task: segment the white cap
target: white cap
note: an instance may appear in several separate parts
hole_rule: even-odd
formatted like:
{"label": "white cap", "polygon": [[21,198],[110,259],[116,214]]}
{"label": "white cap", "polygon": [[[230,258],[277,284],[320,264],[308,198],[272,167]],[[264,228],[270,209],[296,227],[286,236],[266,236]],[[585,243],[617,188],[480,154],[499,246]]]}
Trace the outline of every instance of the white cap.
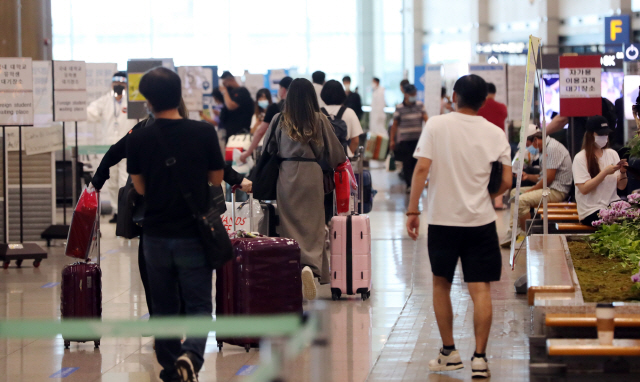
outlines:
{"label": "white cap", "polygon": [[525,135],[527,138],[536,133],[538,130],[537,126],[533,124],[529,124],[527,128],[526,129],[526,135]]}

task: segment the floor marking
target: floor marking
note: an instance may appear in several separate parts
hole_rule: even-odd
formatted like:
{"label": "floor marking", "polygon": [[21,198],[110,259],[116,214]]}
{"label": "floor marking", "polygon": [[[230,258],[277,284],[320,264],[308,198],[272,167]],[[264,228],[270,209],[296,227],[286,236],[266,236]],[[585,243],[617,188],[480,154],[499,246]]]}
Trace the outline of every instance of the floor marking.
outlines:
{"label": "floor marking", "polygon": [[252,374],[258,369],[259,365],[243,365],[236,374],[238,376],[247,376]]}
{"label": "floor marking", "polygon": [[42,288],[52,288],[60,284],[60,282],[51,282],[46,284],[45,284],[40,287]]}
{"label": "floor marking", "polygon": [[65,378],[67,377],[79,369],[80,368],[74,367],[76,368],[72,368],[66,367],[68,368],[63,368],[50,376],[49,378]]}

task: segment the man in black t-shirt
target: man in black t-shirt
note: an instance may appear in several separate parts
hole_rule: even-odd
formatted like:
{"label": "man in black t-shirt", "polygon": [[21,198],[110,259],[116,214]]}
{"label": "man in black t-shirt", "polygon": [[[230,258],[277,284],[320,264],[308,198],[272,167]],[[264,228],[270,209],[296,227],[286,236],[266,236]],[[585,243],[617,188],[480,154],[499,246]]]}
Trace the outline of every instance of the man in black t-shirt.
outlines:
{"label": "man in black t-shirt", "polygon": [[283,109],[289,86],[293,80],[291,77],[287,76],[280,80],[278,94],[280,101],[276,103],[272,103],[265,111],[265,115],[261,124],[255,131],[252,143],[248,150],[242,153],[240,157],[240,162],[245,163],[248,157],[254,152],[257,147],[262,146],[261,141],[269,126],[274,116],[282,111]]}
{"label": "man in black t-shirt", "polygon": [[[155,317],[178,315],[180,308],[180,290],[185,303],[186,315],[212,316],[212,282],[213,270],[209,264],[199,236],[196,221],[178,185],[191,195],[198,209],[205,212],[208,208],[208,182],[218,187],[223,179],[224,163],[214,127],[206,123],[183,119],[178,112],[181,95],[181,81],[176,73],[166,68],[158,67],[147,72],[140,81],[139,90],[147,100],[147,104],[155,119],[155,123],[149,128],[138,129],[132,132],[126,145],[127,167],[137,192],[145,197],[146,208],[144,219],[144,251]],[[158,362],[163,368],[160,377],[165,382],[178,380],[197,381],[196,375],[203,365],[207,337],[197,338],[188,337],[181,345],[181,338],[156,340],[156,354]],[[167,164],[171,157],[175,173]]]}
{"label": "man in black t-shirt", "polygon": [[350,76],[346,76],[342,79],[345,90],[347,97],[344,105],[354,110],[359,120],[361,120],[363,115],[362,104],[360,95],[357,92],[357,87],[355,93],[350,90],[351,80]]}
{"label": "man in black t-shirt", "polygon": [[226,130],[226,135],[227,139],[232,136],[238,134],[249,134],[251,126],[251,121],[254,111],[254,102],[248,90],[244,87],[240,86],[233,75],[229,71],[225,71],[221,76],[222,84],[219,89],[224,98],[224,106],[220,114],[220,121]]}

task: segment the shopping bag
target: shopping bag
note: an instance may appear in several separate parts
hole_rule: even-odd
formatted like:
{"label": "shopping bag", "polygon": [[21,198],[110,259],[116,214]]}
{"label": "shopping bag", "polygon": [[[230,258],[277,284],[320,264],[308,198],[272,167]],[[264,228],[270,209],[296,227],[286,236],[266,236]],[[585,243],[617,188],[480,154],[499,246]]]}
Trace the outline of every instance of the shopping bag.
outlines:
{"label": "shopping bag", "polygon": [[[236,205],[235,218],[236,226],[236,231],[242,230],[248,232],[258,232],[258,229],[264,217],[264,213],[259,201],[254,199],[253,200],[253,209],[251,212],[249,205],[249,200]],[[228,233],[232,233],[234,229],[233,224],[233,204],[227,201],[227,211],[221,215],[222,221]]]}
{"label": "shopping bag", "polygon": [[241,152],[247,151],[251,144],[252,140],[252,136],[249,134],[237,134],[230,137],[229,138],[226,144],[225,153],[225,161],[233,161],[233,155],[234,149],[238,149]]}
{"label": "shopping bag", "polygon": [[82,193],[76,206],[73,215],[68,235],[65,251],[65,255],[75,258],[86,260],[89,256],[92,242],[97,230],[98,208],[98,192],[94,189],[90,190],[85,188]]}

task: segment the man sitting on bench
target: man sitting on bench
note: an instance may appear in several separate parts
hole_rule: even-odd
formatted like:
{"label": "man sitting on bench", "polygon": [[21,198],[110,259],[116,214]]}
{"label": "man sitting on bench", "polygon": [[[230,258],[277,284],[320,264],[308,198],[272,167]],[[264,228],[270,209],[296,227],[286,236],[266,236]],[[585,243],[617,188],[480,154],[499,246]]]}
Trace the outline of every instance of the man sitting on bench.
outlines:
{"label": "man sitting on bench", "polygon": [[[547,182],[550,192],[548,198],[548,202],[560,202],[564,200],[569,192],[572,182],[572,164],[569,152],[561,143],[547,135],[546,144],[543,144],[541,131],[538,130],[529,137],[533,137],[533,146],[542,153],[546,150],[547,154]],[[543,181],[541,177],[537,184],[532,187],[525,187],[521,188],[521,193],[517,207],[512,203],[511,217],[513,213],[513,208],[518,208],[518,226],[515,228],[522,231],[518,236],[524,238],[524,233],[526,220],[531,218],[530,208],[537,208],[542,198],[543,188]],[[506,239],[502,244],[503,248],[511,245],[511,231],[514,222],[510,221],[511,226]],[[515,188],[511,193],[512,199],[515,195]]]}

